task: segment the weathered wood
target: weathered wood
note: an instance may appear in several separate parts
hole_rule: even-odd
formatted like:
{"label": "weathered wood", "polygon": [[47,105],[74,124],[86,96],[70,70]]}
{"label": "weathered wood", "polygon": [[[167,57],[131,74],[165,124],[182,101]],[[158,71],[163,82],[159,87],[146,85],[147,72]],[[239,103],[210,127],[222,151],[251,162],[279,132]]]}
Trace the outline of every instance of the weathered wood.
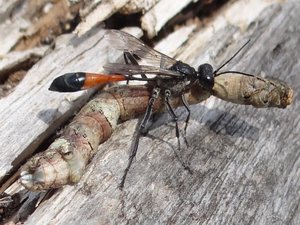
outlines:
{"label": "weathered wood", "polygon": [[24,51],[15,51],[5,55],[0,58],[0,81],[2,81],[6,78],[3,77],[10,71],[14,71],[19,70],[17,69],[23,66],[20,66],[27,63],[25,62],[32,61],[36,61],[44,56],[44,55],[49,47],[45,47],[35,48]]}
{"label": "weathered wood", "polygon": [[84,10],[87,12],[83,13],[86,15],[84,22],[80,23],[76,28],[75,33],[76,33],[80,36],[82,35],[89,30],[97,25],[98,25],[106,19],[108,18],[115,13],[126,4],[129,0],[120,0],[116,1],[106,1],[94,2],[94,6],[95,8],[88,6],[88,10]]}
{"label": "weathered wood", "polygon": [[176,4],[169,0],[161,0],[149,11],[141,18],[141,25],[144,30],[146,30],[148,37],[150,38],[154,37],[169,20],[177,14],[185,7],[190,3],[193,1],[189,0],[184,0],[176,2]]}
{"label": "weathered wood", "polygon": [[[157,121],[147,137],[141,139],[137,157],[130,172],[123,193],[117,187],[127,162],[132,136],[137,121],[130,121],[120,125],[110,139],[99,147],[99,151],[93,159],[82,180],[76,186],[68,186],[60,190],[46,202],[42,203],[25,224],[83,224],[122,224],[243,224],[247,223],[258,224],[299,224],[299,166],[299,98],[297,93],[294,104],[285,110],[273,109],[257,109],[247,106],[236,105],[212,98],[203,104],[192,107],[192,115],[187,135],[190,146],[180,152],[184,160],[188,162],[194,173],[190,175],[182,167],[171,148],[177,147],[173,123],[165,114]],[[287,81],[295,90],[299,89],[299,60],[300,49],[298,24],[300,5],[291,0],[283,4],[265,8],[259,17],[252,21],[255,26],[249,26],[241,31],[236,25],[218,26],[214,33],[208,31],[195,33],[180,51],[184,51],[179,57],[196,66],[202,63],[206,56],[205,51],[214,57],[215,64],[219,65],[241,45],[247,37],[251,37],[252,41],[248,48],[233,61],[234,69],[257,74],[262,73]],[[182,122],[184,117],[185,109],[180,109],[175,112],[181,116]],[[202,39],[204,34],[211,39]],[[224,49],[229,45],[228,52]],[[251,13],[251,4],[248,9]]]}
{"label": "weathered wood", "polygon": [[188,0],[176,2],[176,4],[173,4],[172,1],[166,0],[149,0],[145,1],[137,0],[126,0],[122,1],[102,1],[98,2],[96,1],[81,10],[81,15],[85,20],[77,27],[75,32],[81,35],[93,27],[101,23],[115,12],[119,11],[124,14],[131,14],[141,12],[145,14],[141,19],[142,27],[147,33],[150,38],[154,37],[169,20],[177,14],[192,1]]}
{"label": "weathered wood", "polygon": [[[65,120],[69,118],[89,97],[94,91],[84,92],[73,94],[62,95],[55,93],[49,93],[48,88],[52,80],[57,76],[64,73],[72,71],[101,71],[103,66],[107,60],[107,44],[102,40],[104,31],[100,30],[89,36],[84,36],[81,38],[76,38],[72,35],[57,41],[57,48],[49,55],[44,58],[29,71],[24,79],[10,95],[0,100],[0,120],[1,128],[0,137],[2,140],[0,146],[1,153],[0,166],[0,179],[4,177],[11,171],[16,169],[24,159],[28,158],[45,139],[51,133]],[[94,56],[92,57],[86,57],[86,61],[77,59],[86,55]],[[134,34],[140,33],[140,29],[131,29]]]}
{"label": "weathered wood", "polygon": [[[49,0],[44,0],[40,1],[32,0],[24,1],[14,0],[12,1],[1,1],[0,4],[1,7],[0,12],[0,54],[5,54],[11,51],[12,49],[17,50],[22,50],[38,46],[42,43],[49,42],[57,33],[61,33],[62,26],[67,20],[72,18],[72,12],[77,10],[77,5],[73,7],[67,0],[58,1],[54,2]],[[26,44],[22,43],[26,42]]]}
{"label": "weathered wood", "polygon": [[131,14],[140,12],[144,13],[146,12],[154,6],[159,0],[130,0],[129,2],[120,9],[120,13],[127,14]]}
{"label": "weathered wood", "polygon": [[17,16],[20,16],[15,19],[16,20],[11,20],[8,16],[10,11],[16,7],[19,3],[19,1],[9,1],[10,4],[1,4],[1,8],[3,6],[5,9],[7,5],[7,10],[6,12],[2,12],[0,16],[0,47],[0,54],[4,54],[8,53],[19,40],[23,37],[25,33],[24,29],[27,29],[30,23],[30,22],[23,18],[20,14],[22,15],[24,12],[24,10],[20,10]]}
{"label": "weathered wood", "polygon": [[[291,84],[296,92],[296,97],[293,105],[284,110],[274,109],[256,109],[252,107],[236,105],[212,98],[202,104],[192,107],[192,115],[187,135],[190,146],[180,152],[180,156],[189,164],[194,173],[191,175],[184,170],[176,157],[172,148],[176,148],[176,142],[174,126],[168,116],[164,115],[154,124],[147,137],[141,139],[137,157],[131,169],[123,192],[117,189],[127,161],[136,119],[120,125],[109,140],[99,147],[99,151],[90,164],[82,180],[76,186],[66,186],[45,202],[43,202],[24,224],[221,224],[299,224],[299,218],[299,151],[299,97],[297,93],[299,86],[299,59],[300,49],[298,24],[300,7],[296,0],[290,0],[281,5],[274,5],[269,8],[263,8],[259,17],[252,17],[253,7],[249,2],[248,9],[251,14],[241,25],[238,20],[228,25],[228,21],[220,20],[203,30],[199,30],[190,36],[190,40],[175,51],[171,49],[168,50],[180,58],[196,67],[211,56],[215,65],[220,65],[250,37],[252,41],[247,49],[240,54],[229,66],[234,65],[233,69],[256,74],[260,74],[282,79]],[[80,94],[61,94],[49,93],[46,89],[54,76],[68,71],[85,70],[98,71],[103,62],[99,55],[103,55],[104,50],[103,43],[98,43],[100,33],[84,40],[74,48],[66,45],[55,51],[29,72],[29,74],[38,74],[42,77],[29,77],[18,89],[19,97],[23,94],[23,100],[9,96],[10,101],[0,101],[1,108],[13,110],[0,115],[6,115],[0,122],[1,126],[11,115],[18,125],[14,132],[6,133],[1,139],[7,144],[3,151],[12,150],[17,141],[21,141],[19,148],[26,151],[26,143],[30,143],[46,131],[39,114],[49,108],[55,109],[47,114],[54,129],[58,120],[55,111],[73,113],[74,102],[66,102],[65,98],[77,98]],[[229,15],[236,11],[241,3],[237,2],[223,13]],[[180,116],[180,124],[182,129],[185,116],[185,109],[179,109],[175,111]],[[15,104],[9,105],[16,100],[21,111],[17,115]],[[35,131],[31,131],[33,124],[37,127]],[[32,89],[30,96],[25,92]],[[12,137],[10,143],[7,137]],[[13,156],[7,164],[12,162]],[[19,132],[17,138],[13,137]]]}

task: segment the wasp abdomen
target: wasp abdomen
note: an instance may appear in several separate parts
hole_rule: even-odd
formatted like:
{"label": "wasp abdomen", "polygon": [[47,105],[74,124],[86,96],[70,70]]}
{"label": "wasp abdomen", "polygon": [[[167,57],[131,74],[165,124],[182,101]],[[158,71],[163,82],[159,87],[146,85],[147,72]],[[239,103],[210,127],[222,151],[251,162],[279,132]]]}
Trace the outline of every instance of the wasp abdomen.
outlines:
{"label": "wasp abdomen", "polygon": [[84,85],[86,78],[86,73],[82,72],[77,72],[75,73],[68,73],[58,77],[55,79],[53,81],[49,88],[49,90],[53,91],[62,92],[75,92],[81,90]]}

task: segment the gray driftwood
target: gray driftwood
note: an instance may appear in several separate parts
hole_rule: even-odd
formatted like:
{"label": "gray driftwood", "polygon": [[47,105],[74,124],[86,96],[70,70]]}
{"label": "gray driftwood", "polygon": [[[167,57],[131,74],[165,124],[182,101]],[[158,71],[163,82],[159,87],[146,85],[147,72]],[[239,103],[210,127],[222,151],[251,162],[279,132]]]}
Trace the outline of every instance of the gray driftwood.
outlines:
{"label": "gray driftwood", "polygon": [[17,70],[20,65],[25,64],[30,60],[35,61],[33,60],[37,61],[44,56],[46,52],[49,48],[47,47],[41,47],[39,48],[35,48],[19,52],[20,51],[17,51],[11,52],[0,58],[0,81],[4,80],[3,76],[10,72],[11,71]]}
{"label": "gray driftwood", "polygon": [[169,20],[177,14],[185,7],[190,3],[193,1],[189,0],[184,0],[178,1],[174,3],[168,0],[160,0],[152,9],[145,13],[141,19],[141,25],[143,29],[147,31],[147,34],[149,38],[150,38],[154,37]]}
{"label": "gray driftwood", "polygon": [[93,27],[99,24],[105,20],[115,13],[126,4],[129,0],[120,0],[116,1],[96,1],[92,4],[90,4],[94,6],[91,7],[88,3],[84,13],[86,17],[85,17],[84,21],[77,26],[75,32],[80,36],[87,32],[89,30]]}
{"label": "gray driftwood", "polygon": [[[50,93],[47,89],[54,78],[64,73],[72,71],[94,71],[99,72],[103,70],[102,66],[108,61],[107,56],[107,42],[103,40],[104,30],[94,31],[80,38],[73,38],[74,35],[62,36],[56,43],[56,49],[44,58],[29,71],[23,81],[16,87],[15,91],[5,98],[0,99],[1,106],[0,111],[1,118],[0,119],[1,128],[0,137],[1,138],[0,179],[6,176],[12,171],[16,169],[29,155],[31,155],[50,133],[54,132],[60,124],[74,114],[75,111],[83,105],[94,91],[63,95],[56,93]],[[141,34],[140,29],[128,29],[135,35]],[[92,55],[94,57],[85,57],[85,54]],[[83,56],[86,60],[82,61]]]}
{"label": "gray driftwood", "polygon": [[[295,102],[286,109],[256,109],[250,106],[237,105],[212,98],[202,104],[191,106],[192,111],[191,120],[187,131],[188,149],[183,145],[181,152],[173,152],[177,145],[174,126],[168,115],[164,114],[154,123],[147,137],[141,138],[138,154],[130,171],[123,192],[117,188],[126,165],[133,134],[137,120],[129,121],[119,125],[110,139],[99,147],[99,151],[94,157],[81,181],[73,186],[67,186],[59,190],[49,199],[41,204],[24,224],[260,224],[299,224],[300,220],[299,201],[300,197],[299,122],[299,99],[300,43],[299,16],[300,4],[295,0],[290,0],[280,5],[275,4],[265,8],[254,18],[250,16],[246,22],[230,24],[218,17],[220,26],[214,23],[203,30],[195,31],[184,44],[173,53],[179,58],[195,66],[204,62],[211,56],[213,65],[220,65],[248,39],[252,38],[250,44],[227,68],[270,77],[279,78],[290,84],[295,91]],[[1,129],[4,124],[12,137],[10,146],[8,136],[0,138],[11,148],[6,150],[21,148],[25,151],[31,149],[22,147],[24,140],[13,135],[13,126],[19,127],[14,132],[21,132],[25,140],[39,132],[42,136],[49,123],[58,123],[74,111],[73,102],[65,100],[58,104],[57,99],[76,98],[80,95],[49,93],[41,90],[46,88],[55,75],[70,71],[90,69],[97,72],[102,62],[98,60],[104,47],[97,41],[102,35],[96,34],[62,50],[56,51],[46,58],[51,64],[42,63],[35,67],[21,85],[28,89],[33,81],[32,92],[22,94],[28,97],[22,101],[15,100],[15,106],[3,101],[7,115],[1,122]],[[175,111],[180,117],[180,127],[183,128],[186,112],[182,107]],[[179,157],[190,165],[193,175],[183,169],[179,161]],[[17,121],[15,125],[8,126],[4,121],[14,114]],[[23,104],[33,107],[31,113],[25,111],[17,112]],[[237,13],[229,7],[224,14]],[[21,95],[21,89],[16,89],[14,96]],[[42,76],[34,79],[30,78],[34,73]],[[253,15],[250,2],[247,10]],[[37,144],[32,140],[32,145]],[[41,120],[32,119],[37,117]],[[35,136],[37,143],[39,139]]]}

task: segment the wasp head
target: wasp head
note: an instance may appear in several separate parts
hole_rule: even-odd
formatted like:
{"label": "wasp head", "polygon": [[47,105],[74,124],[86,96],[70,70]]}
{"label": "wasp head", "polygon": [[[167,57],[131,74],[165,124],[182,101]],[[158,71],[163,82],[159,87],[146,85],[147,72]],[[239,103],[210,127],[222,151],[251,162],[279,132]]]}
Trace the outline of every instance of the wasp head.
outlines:
{"label": "wasp head", "polygon": [[205,88],[209,90],[211,90],[213,88],[214,84],[214,76],[213,67],[209,64],[205,63],[207,64],[203,64],[198,67],[198,78],[201,85]]}

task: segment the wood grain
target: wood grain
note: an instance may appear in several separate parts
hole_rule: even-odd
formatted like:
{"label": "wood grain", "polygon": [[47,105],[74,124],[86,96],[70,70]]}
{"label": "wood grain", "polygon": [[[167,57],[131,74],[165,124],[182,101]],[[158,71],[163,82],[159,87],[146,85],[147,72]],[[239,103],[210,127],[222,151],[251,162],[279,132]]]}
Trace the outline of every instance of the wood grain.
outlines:
{"label": "wood grain", "polygon": [[[245,50],[225,68],[285,80],[295,91],[295,101],[288,109],[256,109],[252,107],[232,104],[212,97],[203,103],[191,107],[192,111],[191,119],[187,132],[189,147],[175,153],[177,143],[174,126],[167,114],[161,115],[153,125],[148,136],[141,139],[138,154],[126,181],[124,191],[120,191],[117,187],[126,166],[133,133],[138,120],[132,120],[119,125],[109,140],[99,146],[99,151],[93,159],[81,181],[73,186],[67,186],[59,190],[49,199],[41,204],[24,224],[219,224],[299,224],[300,181],[299,138],[300,131],[299,114],[300,63],[299,16],[300,4],[294,0],[290,0],[280,4],[274,4],[262,9],[257,17],[246,20],[242,27],[237,20],[234,24],[221,20],[202,30],[195,31],[173,54],[195,67],[209,59],[216,67],[230,57],[247,39],[251,38],[251,42]],[[63,72],[87,68],[96,71],[101,63],[98,55],[103,47],[95,41],[101,39],[101,34],[88,37],[83,44],[78,44],[81,54],[69,47],[53,53],[44,60],[56,58],[60,59],[44,66],[38,66],[31,72],[52,71],[38,78],[42,86],[36,86],[37,81],[33,78],[23,84],[33,89],[28,97],[18,103],[17,97],[15,106],[3,101],[6,111],[0,123],[5,125],[5,130],[12,131],[1,138],[12,150],[24,145],[21,135],[9,142],[7,137],[13,136],[13,127],[17,126],[19,132],[28,138],[37,132],[42,133],[41,128],[32,129],[33,125],[43,123],[43,120],[32,120],[46,109],[44,105],[60,112],[71,112],[74,106],[70,103],[61,109],[56,99],[62,98],[60,94],[50,94],[43,90],[42,95],[35,96],[35,90],[45,88],[54,76]],[[178,156],[188,163],[193,171],[192,175],[182,168]],[[184,128],[185,109],[179,108],[176,112],[180,117],[180,127]],[[6,122],[10,116],[14,118],[21,124],[9,126]],[[224,14],[230,15],[237,6],[233,4],[228,6]],[[36,106],[28,113],[22,104]],[[20,88],[18,95],[29,95]],[[44,114],[51,117],[56,114],[52,112]],[[24,109],[17,113],[17,106]],[[65,59],[66,52],[71,53]],[[63,95],[70,98],[75,95]],[[58,120],[51,119],[51,124]],[[26,118],[21,121],[17,117]],[[253,9],[248,5],[249,12]]]}
{"label": "wood grain", "polygon": [[[0,109],[1,119],[0,117],[1,130],[0,135],[2,140],[1,144],[0,175],[1,179],[17,168],[28,156],[32,154],[43,141],[60,126],[61,123],[69,118],[80,108],[95,91],[83,92],[72,94],[61,95],[56,93],[49,93],[48,88],[53,79],[59,75],[72,71],[91,71],[98,72],[102,71],[102,67],[107,61],[107,44],[103,39],[104,30],[99,30],[77,39],[73,34],[57,40],[57,48],[50,54],[45,57],[30,70],[14,92],[7,97],[0,100],[1,107]],[[131,29],[134,34],[140,33],[140,29]],[[86,55],[91,55],[90,51],[94,57],[86,57]]]}

